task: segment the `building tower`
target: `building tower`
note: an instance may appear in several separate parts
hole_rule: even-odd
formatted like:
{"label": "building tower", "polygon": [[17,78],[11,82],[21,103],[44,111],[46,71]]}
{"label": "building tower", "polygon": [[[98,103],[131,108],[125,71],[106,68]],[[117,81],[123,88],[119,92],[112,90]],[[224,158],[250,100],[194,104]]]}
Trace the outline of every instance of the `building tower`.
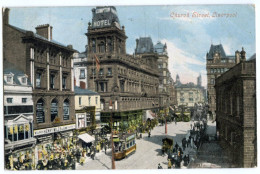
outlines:
{"label": "building tower", "polygon": [[201,73],[197,78],[197,86],[199,86],[199,88],[202,84],[202,80]]}
{"label": "building tower", "polygon": [[209,107],[209,111],[214,115],[215,115],[216,105],[216,94],[214,86],[215,86],[215,79],[235,65],[235,60],[236,62],[235,56],[236,58],[237,54],[235,55],[227,56],[223,48],[222,44],[216,45],[211,44],[210,50],[209,51],[206,55],[207,63],[206,62],[207,78],[207,94]]}

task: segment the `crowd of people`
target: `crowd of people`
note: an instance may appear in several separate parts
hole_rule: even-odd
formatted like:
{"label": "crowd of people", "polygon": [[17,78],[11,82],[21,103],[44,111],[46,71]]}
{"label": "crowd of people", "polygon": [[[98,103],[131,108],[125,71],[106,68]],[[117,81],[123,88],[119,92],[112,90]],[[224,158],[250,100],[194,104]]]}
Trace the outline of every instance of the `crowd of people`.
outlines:
{"label": "crowd of people", "polygon": [[[179,145],[176,141],[176,144],[166,151],[162,151],[163,154],[167,152],[168,158],[167,156],[168,164],[168,169],[177,168],[181,168],[182,166],[180,165],[187,167],[190,162],[190,157],[189,150],[184,151],[186,150],[184,149],[190,148],[196,150],[198,150],[202,143],[206,141],[208,141],[208,135],[206,134],[207,124],[207,120],[205,119],[200,119],[197,121],[192,120],[190,125],[190,129],[187,134],[182,140],[180,144],[182,145]],[[158,169],[162,169],[162,168],[161,164],[158,164]]]}

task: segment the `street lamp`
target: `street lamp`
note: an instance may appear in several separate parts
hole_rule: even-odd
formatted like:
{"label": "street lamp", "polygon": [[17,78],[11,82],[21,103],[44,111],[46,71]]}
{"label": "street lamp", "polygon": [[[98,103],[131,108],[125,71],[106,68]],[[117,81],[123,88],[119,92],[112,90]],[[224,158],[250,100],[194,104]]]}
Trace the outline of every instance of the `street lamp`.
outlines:
{"label": "street lamp", "polygon": [[115,169],[114,152],[114,148],[113,137],[113,129],[112,114],[112,107],[113,109],[112,104],[112,100],[110,100],[110,103],[109,108],[111,112],[110,120],[111,128],[111,140],[112,154],[111,158],[112,162],[112,169]]}

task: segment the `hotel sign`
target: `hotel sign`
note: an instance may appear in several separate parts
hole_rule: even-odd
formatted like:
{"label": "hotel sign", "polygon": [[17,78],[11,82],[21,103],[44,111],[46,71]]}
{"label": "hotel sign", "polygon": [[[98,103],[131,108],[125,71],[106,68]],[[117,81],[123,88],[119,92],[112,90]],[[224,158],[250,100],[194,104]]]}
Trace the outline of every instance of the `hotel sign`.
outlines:
{"label": "hotel sign", "polygon": [[48,128],[44,129],[34,130],[34,136],[36,136],[48,134],[58,132],[64,131],[68,130],[75,129],[76,125],[75,127],[75,124],[70,124],[72,125],[68,125],[56,127]]}
{"label": "hotel sign", "polygon": [[110,20],[106,19],[107,20],[102,20],[94,21],[93,23],[93,27],[99,27],[110,26],[111,24]]}

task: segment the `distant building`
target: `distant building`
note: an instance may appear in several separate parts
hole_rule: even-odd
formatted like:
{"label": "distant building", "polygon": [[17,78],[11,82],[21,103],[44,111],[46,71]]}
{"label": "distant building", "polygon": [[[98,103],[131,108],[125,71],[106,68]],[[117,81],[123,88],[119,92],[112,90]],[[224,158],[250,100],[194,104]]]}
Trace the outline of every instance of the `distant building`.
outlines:
{"label": "distant building", "polygon": [[75,86],[80,86],[86,89],[88,88],[87,83],[87,68],[86,64],[87,60],[87,45],[86,48],[85,52],[79,53],[74,53],[73,58],[74,68],[73,66],[74,72],[74,82]]}
{"label": "distant building", "polygon": [[176,85],[175,85],[177,100],[177,106],[184,105],[188,107],[194,107],[196,104],[201,103],[205,103],[206,100],[205,95],[206,91],[204,87],[202,86],[201,85],[201,81],[201,75],[198,77],[198,82],[199,82],[196,86],[195,84],[191,82],[186,84],[182,84],[180,81],[179,75],[177,73],[176,78]]}
{"label": "distant building", "polygon": [[25,155],[28,151],[28,154],[32,155],[32,149],[36,144],[36,140],[33,136],[33,110],[32,89],[32,85],[31,85],[27,75],[22,72],[15,69],[14,68],[10,69],[5,68],[4,71],[4,138],[5,146],[4,144],[5,154],[6,161],[10,160],[7,158],[17,158],[19,153]]}
{"label": "distant building", "polygon": [[206,55],[207,63],[206,62],[207,78],[207,94],[209,107],[209,111],[213,114],[215,114],[216,106],[216,97],[214,85],[215,85],[215,79],[235,65],[235,60],[236,56],[227,56],[223,48],[222,44],[216,45],[211,44],[210,50],[209,51]]}
{"label": "distant building", "polygon": [[159,79],[159,104],[161,108],[164,108],[168,106],[168,105],[172,105],[176,104],[175,99],[175,91],[172,78],[171,77],[168,67],[168,55],[166,42],[165,44],[163,44],[159,41],[154,47],[153,49],[155,53],[157,53],[159,58],[158,61],[158,67],[160,76]]}
{"label": "distant building", "polygon": [[[150,43],[143,43],[149,48],[141,48],[139,44],[143,45],[142,40],[137,40],[137,43],[135,55],[126,55],[126,37],[124,26],[121,26],[117,14],[115,7],[110,6],[108,7],[97,7],[92,10],[93,17],[92,19],[92,23],[89,23],[87,35],[88,39],[87,72],[88,89],[99,93],[101,102],[101,122],[108,125],[110,122],[110,113],[109,104],[111,100],[113,104],[112,114],[113,116],[113,124],[117,129],[120,123],[127,122],[130,128],[136,126],[142,122],[143,110],[148,110],[160,107],[159,106],[158,90],[159,82],[159,75],[157,65],[158,55],[153,52],[151,39],[146,39]],[[99,72],[97,72],[97,67],[100,66]]]}
{"label": "distant building", "polygon": [[216,79],[215,87],[216,91],[216,99],[217,103],[216,112],[216,121],[217,133],[221,146],[226,149],[230,156],[235,167],[253,167],[257,166],[257,149],[256,124],[257,120],[256,115],[256,55],[252,56],[247,62],[245,56],[245,52],[243,49],[238,56],[240,57],[236,60],[236,65]]}

